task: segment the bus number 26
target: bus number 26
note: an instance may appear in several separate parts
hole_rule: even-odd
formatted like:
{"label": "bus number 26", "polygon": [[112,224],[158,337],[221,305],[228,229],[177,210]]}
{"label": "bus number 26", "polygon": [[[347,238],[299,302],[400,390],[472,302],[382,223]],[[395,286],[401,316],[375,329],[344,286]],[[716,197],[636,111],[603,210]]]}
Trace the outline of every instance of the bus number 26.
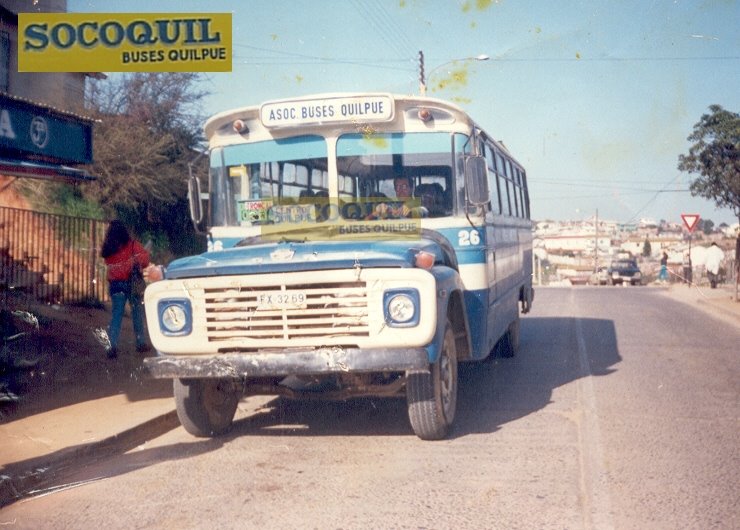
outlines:
{"label": "bus number 26", "polygon": [[458,246],[475,246],[480,244],[480,233],[476,230],[460,230],[458,233]]}

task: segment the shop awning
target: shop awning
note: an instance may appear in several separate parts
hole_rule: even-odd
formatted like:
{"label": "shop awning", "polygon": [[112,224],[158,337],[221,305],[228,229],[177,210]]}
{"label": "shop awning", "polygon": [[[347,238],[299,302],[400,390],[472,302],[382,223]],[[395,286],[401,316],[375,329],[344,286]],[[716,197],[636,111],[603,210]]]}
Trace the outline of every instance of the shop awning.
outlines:
{"label": "shop awning", "polygon": [[49,164],[37,162],[31,162],[0,158],[0,175],[4,175],[31,178],[54,180],[67,180],[73,182],[84,182],[96,180],[95,176],[89,174],[86,170],[62,165]]}

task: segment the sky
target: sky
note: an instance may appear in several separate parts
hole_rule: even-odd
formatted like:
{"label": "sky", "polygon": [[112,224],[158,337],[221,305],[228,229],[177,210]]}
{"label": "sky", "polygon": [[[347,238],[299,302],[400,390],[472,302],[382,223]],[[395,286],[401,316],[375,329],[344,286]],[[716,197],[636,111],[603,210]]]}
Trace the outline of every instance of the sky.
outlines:
{"label": "sky", "polygon": [[[710,105],[717,104],[733,112],[740,112],[740,4],[737,0],[594,0],[553,2],[549,0],[295,0],[210,1],[68,0],[69,12],[231,12],[233,28],[233,65],[231,73],[207,73],[203,79],[205,113],[209,115],[236,107],[316,93],[363,91],[419,94],[419,51],[423,51],[428,95],[457,102],[491,135],[504,143],[527,170],[533,219],[582,220],[594,217],[622,222],[637,222],[643,218],[680,223],[682,214],[697,214],[718,224],[738,222],[731,209],[716,210],[714,202],[691,196],[687,189],[692,177],[677,170],[678,156],[689,152],[688,136]],[[469,59],[483,54],[491,58],[485,62]]]}

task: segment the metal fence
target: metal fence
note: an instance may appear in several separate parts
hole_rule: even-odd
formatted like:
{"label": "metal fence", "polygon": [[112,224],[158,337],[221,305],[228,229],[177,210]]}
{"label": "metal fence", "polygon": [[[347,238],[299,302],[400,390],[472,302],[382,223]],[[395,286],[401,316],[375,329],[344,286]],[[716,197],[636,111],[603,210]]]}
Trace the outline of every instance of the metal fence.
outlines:
{"label": "metal fence", "polygon": [[0,207],[0,289],[19,292],[42,301],[63,304],[83,302],[96,304],[108,300],[105,263],[99,255],[107,223],[103,220],[58,215],[7,207]]}

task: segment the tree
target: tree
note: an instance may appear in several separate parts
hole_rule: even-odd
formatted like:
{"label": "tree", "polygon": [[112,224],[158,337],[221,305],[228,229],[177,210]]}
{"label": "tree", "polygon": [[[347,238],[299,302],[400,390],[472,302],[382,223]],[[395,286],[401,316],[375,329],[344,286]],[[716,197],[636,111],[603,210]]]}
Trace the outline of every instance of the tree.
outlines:
{"label": "tree", "polygon": [[153,239],[158,246],[166,247],[175,255],[187,254],[197,250],[201,243],[196,240],[189,218],[187,200],[187,184],[188,164],[196,155],[203,140],[201,131],[204,118],[199,104],[206,93],[197,88],[198,73],[133,73],[93,82],[88,94],[87,107],[99,121],[94,128],[94,163],[92,171],[98,179],[86,188],[86,194],[98,202],[109,217],[117,217],[140,230],[140,235]]}
{"label": "tree", "polygon": [[650,257],[652,253],[652,251],[651,244],[648,238],[646,238],[643,244],[642,255],[644,257]]}
{"label": "tree", "polygon": [[711,235],[714,231],[714,222],[709,219],[700,219],[697,228],[706,235]]}
{"label": "tree", "polygon": [[679,155],[678,169],[697,176],[690,186],[691,194],[713,200],[719,208],[731,207],[740,221],[740,114],[723,109],[720,105],[713,105],[709,107],[711,113],[703,115],[695,125],[693,132],[687,139],[693,143],[687,155]]}

